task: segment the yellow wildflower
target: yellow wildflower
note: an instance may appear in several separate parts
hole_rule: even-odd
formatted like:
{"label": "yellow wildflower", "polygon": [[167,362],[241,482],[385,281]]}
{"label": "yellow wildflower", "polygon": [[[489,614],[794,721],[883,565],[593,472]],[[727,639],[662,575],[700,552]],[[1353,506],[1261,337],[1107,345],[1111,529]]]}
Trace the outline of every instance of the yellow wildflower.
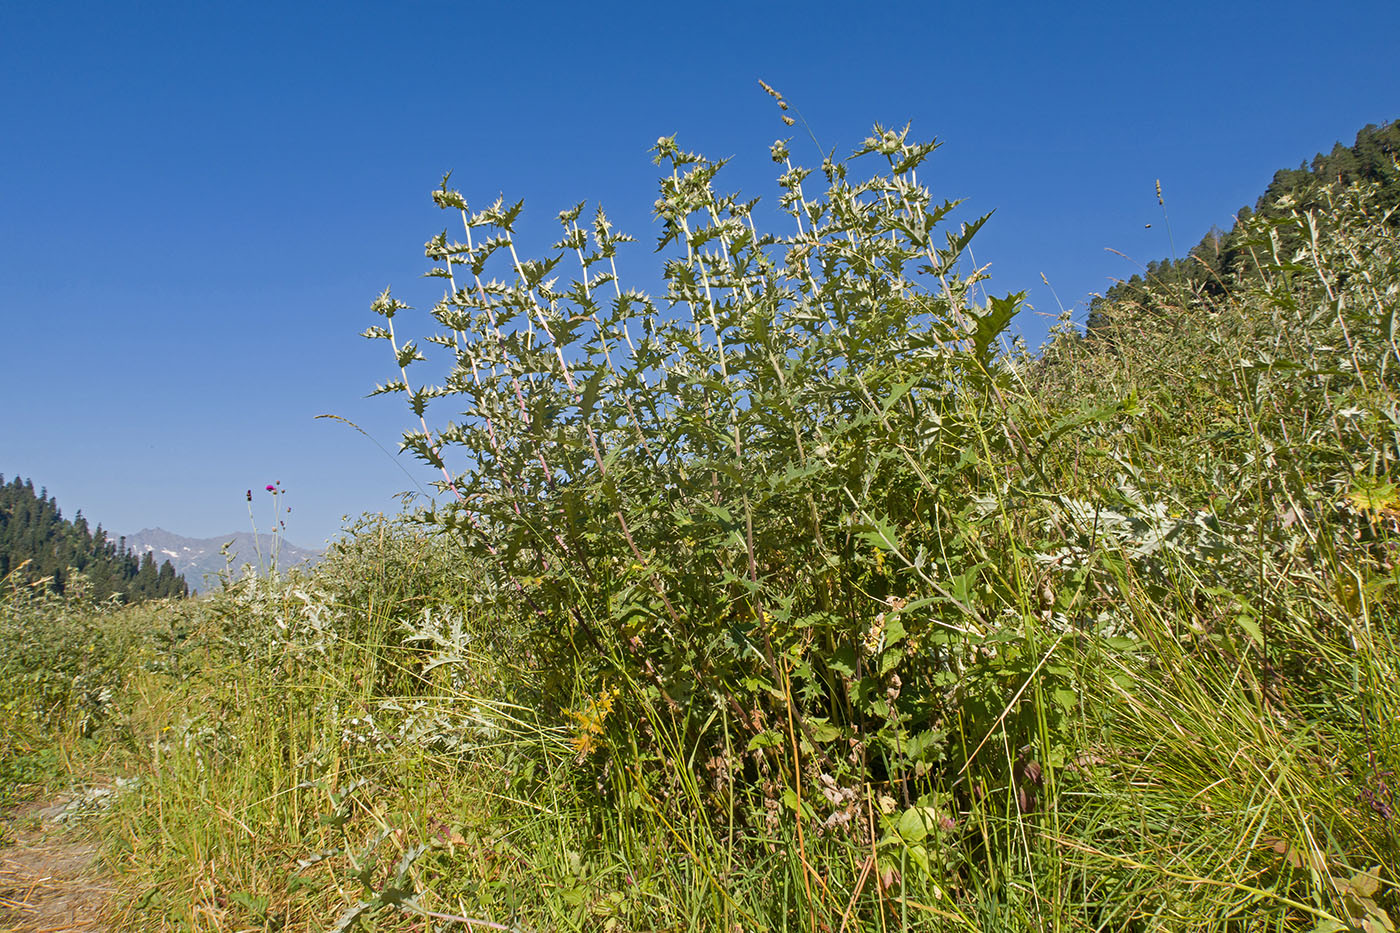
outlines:
{"label": "yellow wildflower", "polygon": [[595,697],[589,697],[585,710],[566,709],[564,712],[576,722],[576,731],[570,741],[577,754],[577,759],[580,763],[599,746],[599,739],[603,734],[606,721],[620,692],[616,687],[611,690],[604,689]]}

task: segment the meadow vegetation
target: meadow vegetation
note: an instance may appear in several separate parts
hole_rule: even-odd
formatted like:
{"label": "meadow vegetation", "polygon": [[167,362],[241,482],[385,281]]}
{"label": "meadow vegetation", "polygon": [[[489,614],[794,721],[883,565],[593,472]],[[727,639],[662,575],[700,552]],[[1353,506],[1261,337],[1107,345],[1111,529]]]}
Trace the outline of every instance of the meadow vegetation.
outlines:
{"label": "meadow vegetation", "polygon": [[1240,221],[1236,280],[1228,290],[1174,281],[1100,305],[1089,337],[1063,322],[1037,354],[1007,338],[1022,296],[993,296],[965,252],[982,221],[953,225],[920,176],[935,146],[879,126],[853,156],[805,170],[776,142],[776,206],[724,193],[722,164],[658,140],[663,297],[626,288],[627,237],[581,205],[560,214],[560,242],[534,259],[514,239],[522,204],[472,209],[446,178],[432,197],[453,226],[425,247],[445,291],[427,319],[385,291],[366,336],[385,342],[393,374],[377,391],[405,399],[414,419],[403,445],[441,475],[439,505],[410,518],[361,520],[311,575],[245,576],[204,597],[114,609],[7,581],[0,643],[1,795],[110,774],[139,778],[98,824],[122,895],[113,907],[117,928],[148,930],[1158,930],[1393,931],[1400,860],[1400,621],[1397,611],[1400,254],[1396,218],[1371,184],[1325,187]]}

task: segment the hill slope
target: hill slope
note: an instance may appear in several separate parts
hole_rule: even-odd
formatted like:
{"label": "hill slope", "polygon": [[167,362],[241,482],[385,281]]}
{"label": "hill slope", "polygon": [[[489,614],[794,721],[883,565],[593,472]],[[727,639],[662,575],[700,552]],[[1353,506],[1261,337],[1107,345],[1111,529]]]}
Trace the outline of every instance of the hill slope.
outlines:
{"label": "hill slope", "polygon": [[1382,214],[1400,205],[1400,120],[1361,128],[1350,148],[1338,142],[1331,151],[1293,169],[1280,169],[1252,208],[1245,206],[1238,211],[1236,222],[1229,231],[1212,230],[1183,257],[1149,262],[1144,273],[1118,283],[1090,302],[1087,330],[1092,337],[1099,332],[1111,307],[1128,303],[1157,307],[1172,305],[1188,295],[1215,297],[1260,285],[1256,252],[1261,244],[1251,238],[1250,229],[1257,235],[1260,228],[1249,224],[1251,217],[1281,224],[1286,235],[1294,211],[1333,210],[1323,193],[1328,190],[1339,190],[1358,182],[1377,186],[1368,201],[1368,210]]}

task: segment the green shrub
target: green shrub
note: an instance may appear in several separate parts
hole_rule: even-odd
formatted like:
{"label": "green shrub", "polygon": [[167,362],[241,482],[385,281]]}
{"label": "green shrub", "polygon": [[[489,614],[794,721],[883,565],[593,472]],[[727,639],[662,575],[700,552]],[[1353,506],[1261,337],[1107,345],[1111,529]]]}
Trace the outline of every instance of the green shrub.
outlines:
{"label": "green shrub", "polygon": [[[436,470],[452,504],[425,517],[473,557],[474,588],[465,624],[507,633],[514,655],[495,666],[502,679],[449,693],[533,684],[504,757],[512,795],[558,794],[561,777],[581,809],[551,825],[564,837],[595,827],[614,849],[595,854],[646,864],[660,836],[699,860],[714,907],[730,922],[763,925],[873,918],[950,894],[963,928],[1012,926],[1052,905],[1094,925],[1128,929],[1129,917],[1226,926],[1265,907],[1299,922],[1379,921],[1389,895],[1364,872],[1396,854],[1393,806],[1396,629],[1390,465],[1396,455],[1395,234],[1361,188],[1329,193],[1318,209],[1252,221],[1259,289],[1218,300],[1166,291],[1139,309],[1103,306],[1092,341],[1062,332],[1039,358],[998,348],[1021,297],[978,298],[982,272],[963,268],[965,248],[986,218],[941,233],[955,202],[936,203],[915,172],[935,147],[879,127],[851,158],[802,170],[774,143],[786,235],[762,232],[773,215],[716,188],[722,165],[658,140],[663,299],[623,287],[617,266],[623,237],[600,210],[584,225],[582,204],[559,215],[564,235],[545,258],[523,259],[513,238],[522,203],[473,212],[445,179],[433,199],[463,222],[461,243],[444,231],[426,244],[447,292],[432,310],[447,371],[417,380],[426,354],[397,330],[408,307],[385,291],[366,336],[389,342],[398,371],[377,391],[404,395],[417,421],[403,445]],[[1233,816],[1173,871],[1153,871],[1179,831],[1175,808]],[[753,881],[773,851],[796,851],[782,894]],[[1240,761],[1289,762],[1290,780],[1266,782]],[[819,862],[842,894],[811,885],[809,859]],[[426,615],[410,640],[443,642]],[[734,871],[755,872],[739,891],[716,880]],[[1242,836],[1273,841],[1238,858]],[[432,427],[428,414],[450,404],[454,416]],[[1009,880],[1028,870],[1036,896]]]}
{"label": "green shrub", "polygon": [[[996,341],[1017,311],[1019,296],[972,302],[979,275],[958,272],[964,249],[985,218],[943,234],[939,228],[956,204],[936,203],[915,172],[935,146],[880,127],[850,160],[823,164],[824,192],[807,196],[808,171],[792,165],[783,142],[772,147],[790,234],[762,233],[754,205],[714,188],[721,166],[663,139],[654,151],[667,173],[660,186],[665,301],[623,288],[616,269],[618,235],[600,211],[585,231],[579,206],[560,215],[564,237],[544,260],[521,260],[512,235],[520,204],[472,213],[446,183],[434,196],[440,207],[461,214],[466,242],[436,236],[427,250],[450,289],[433,311],[453,365],[440,385],[410,385],[409,370],[423,355],[393,330],[404,306],[386,293],[374,306],[385,321],[365,333],[390,342],[402,371],[379,391],[404,393],[420,418],[432,401],[455,398],[465,411],[441,430],[408,432],[404,445],[445,474],[440,486],[459,501],[431,517],[457,534],[529,615],[536,643],[595,700],[619,688],[618,704],[658,704],[683,721],[677,742],[706,760],[737,744],[765,772],[782,758],[847,782],[906,782],[956,758],[953,724],[984,733],[999,719],[1002,696],[991,684],[1026,674],[1043,659],[1027,622],[1039,609],[1020,598],[1020,576],[1034,571],[1024,555],[985,548],[988,531],[1007,521],[998,494],[1025,473],[1027,451],[1008,407],[1012,374],[997,361]],[[577,262],[578,274],[567,286],[550,277],[565,260]],[[602,737],[586,728],[578,735],[581,753]],[[1028,740],[1027,725],[1013,716],[1018,746]],[[488,278],[496,262],[510,272],[505,283]]]}

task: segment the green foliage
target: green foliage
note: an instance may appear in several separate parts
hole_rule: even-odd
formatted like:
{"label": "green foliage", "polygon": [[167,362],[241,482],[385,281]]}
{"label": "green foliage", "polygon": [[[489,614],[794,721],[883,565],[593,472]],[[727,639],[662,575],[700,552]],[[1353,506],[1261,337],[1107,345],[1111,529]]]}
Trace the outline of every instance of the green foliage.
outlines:
{"label": "green foliage", "polygon": [[[52,783],[64,773],[63,763],[54,748],[43,746],[35,748],[14,733],[7,731],[3,745],[0,749],[0,811],[6,809]],[[0,849],[6,844],[5,830],[0,827]]]}
{"label": "green foliage", "polygon": [[[1020,716],[1001,716],[1001,685],[1035,668],[1045,646],[1026,630],[1028,607],[1015,598],[1015,578],[1029,567],[1015,552],[990,553],[981,541],[1005,516],[987,499],[1029,466],[1008,416],[1009,373],[997,361],[996,342],[1016,313],[1020,296],[973,302],[978,275],[957,272],[963,253],[982,220],[942,235],[938,229],[956,202],[937,203],[915,174],[935,146],[879,126],[849,160],[822,165],[823,193],[807,195],[810,171],[792,164],[782,141],[772,146],[791,234],[761,232],[754,204],[715,188],[722,165],[658,140],[665,303],[622,287],[615,267],[620,236],[599,211],[589,230],[580,225],[581,206],[560,214],[563,238],[542,260],[521,259],[513,237],[520,204],[471,213],[445,182],[434,198],[461,217],[465,241],[434,237],[427,252],[450,289],[433,310],[451,366],[441,384],[418,384],[408,372],[425,357],[395,329],[406,306],[386,293],[373,306],[385,321],[365,334],[389,342],[399,376],[378,390],[404,395],[420,424],[403,445],[445,475],[440,486],[459,501],[430,518],[456,533],[504,593],[517,589],[530,609],[535,641],[560,666],[581,672],[589,696],[623,680],[636,685],[623,699],[685,710],[680,745],[708,758],[737,742],[762,771],[786,756],[846,781],[906,782],[957,760],[948,736],[959,711],[980,709],[974,732],[1014,724],[1017,746],[1029,738]],[[427,407],[450,399],[461,415],[437,432],[426,428]],[[572,259],[578,274],[567,286],[551,276]],[[990,638],[1006,646],[994,661],[979,647]],[[804,724],[800,736],[783,736],[789,716]],[[495,263],[504,263],[510,279],[489,279]],[[455,452],[466,469],[447,469]]]}
{"label": "green foliage", "polygon": [[113,704],[135,655],[137,636],[116,622],[112,613],[122,605],[114,598],[98,604],[82,577],[71,578],[66,593],[59,595],[42,582],[22,583],[17,572],[4,579],[0,602],[0,709],[8,741],[26,744],[67,731],[89,737],[114,713]]}
{"label": "green foliage", "polygon": [[[1308,188],[1241,222],[1237,232],[1256,258],[1250,292],[1171,305],[1169,315],[1134,300],[1104,307],[1095,340],[1060,337],[1028,369],[1034,391],[1049,397],[1137,398],[1137,414],[1124,434],[1068,436],[1058,455],[1087,484],[1119,489],[1119,503],[1094,515],[1100,538],[1126,534],[1158,557],[1127,562],[1098,560],[1087,546],[1062,558],[1103,597],[1089,602],[1097,613],[1138,616],[1130,628],[1152,646],[1145,663],[1124,665],[1124,682],[1136,685],[1093,698],[1092,709],[1122,705],[1113,727],[1116,741],[1154,749],[1144,760],[1147,807],[1188,790],[1206,799],[1227,788],[1209,807],[1241,812],[1272,847],[1252,870],[1275,892],[1323,879],[1311,898],[1361,928],[1386,929],[1385,910],[1371,915],[1346,881],[1373,859],[1390,865],[1396,858],[1395,793],[1398,643],[1393,476],[1396,454],[1397,349],[1392,328],[1400,269],[1400,235],[1378,184]],[[1251,805],[1263,793],[1294,811],[1274,822]],[[1316,929],[1337,929],[1339,921],[1319,919]],[[1218,869],[1196,864],[1188,870],[1202,876]],[[1137,518],[1135,529],[1120,520],[1124,512]],[[1100,849],[1101,869],[1113,859]]]}

